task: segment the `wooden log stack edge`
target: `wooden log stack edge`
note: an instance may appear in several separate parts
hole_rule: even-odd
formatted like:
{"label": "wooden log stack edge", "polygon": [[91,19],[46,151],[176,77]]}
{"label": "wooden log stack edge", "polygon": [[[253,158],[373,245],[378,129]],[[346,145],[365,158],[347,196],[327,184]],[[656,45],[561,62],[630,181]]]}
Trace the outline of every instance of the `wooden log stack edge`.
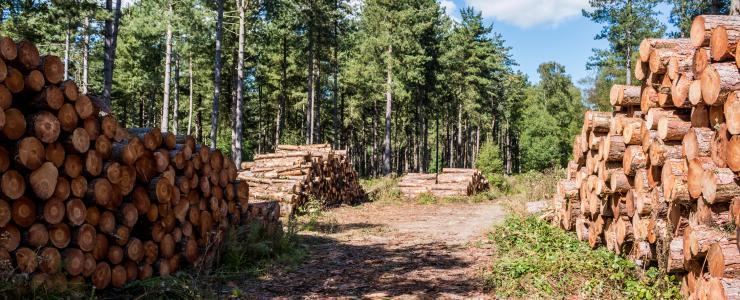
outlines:
{"label": "wooden log stack edge", "polygon": [[573,159],[568,165],[567,177],[559,182],[552,204],[555,210],[553,223],[563,229],[575,231],[578,238],[595,248],[601,245],[632,260],[640,267],[655,266],[682,279],[682,295],[690,299],[740,299],[740,172],[740,46],[740,16],[700,15],[693,20],[690,39],[646,39],[641,43],[634,75],[642,82],[640,86],[613,85],[610,95],[613,112],[586,111],[581,133],[573,140]]}
{"label": "wooden log stack edge", "polygon": [[398,184],[400,191],[405,197],[413,199],[423,194],[428,194],[437,197],[466,196],[471,196],[483,191],[487,191],[490,187],[487,180],[478,169],[454,168],[443,168],[441,173],[437,174],[416,173],[408,173],[401,178]]}
{"label": "wooden log stack edge", "polygon": [[277,201],[281,203],[282,215],[292,215],[296,209],[305,205],[312,198],[320,202],[321,206],[328,207],[344,204],[352,205],[362,202],[367,198],[363,189],[359,182],[359,175],[353,168],[350,160],[345,150],[333,150],[330,144],[315,144],[311,145],[277,145],[275,153],[255,155],[254,161],[243,163],[237,177],[249,184],[251,201]]}
{"label": "wooden log stack edge", "polygon": [[123,128],[97,99],[79,92],[74,80],[63,80],[63,63],[54,55],[40,56],[37,47],[29,41],[16,42],[7,37],[0,37],[0,260],[17,274],[30,279],[32,286],[62,286],[75,282],[88,282],[98,289],[121,288],[128,282],[153,276],[167,276],[188,265],[202,265],[214,260],[215,253],[224,240],[227,228],[242,225],[242,219],[275,223],[275,218],[267,217],[279,207],[274,203],[265,208],[249,205],[249,185],[237,179],[237,167],[220,152],[196,144],[194,137],[163,132],[156,128]]}

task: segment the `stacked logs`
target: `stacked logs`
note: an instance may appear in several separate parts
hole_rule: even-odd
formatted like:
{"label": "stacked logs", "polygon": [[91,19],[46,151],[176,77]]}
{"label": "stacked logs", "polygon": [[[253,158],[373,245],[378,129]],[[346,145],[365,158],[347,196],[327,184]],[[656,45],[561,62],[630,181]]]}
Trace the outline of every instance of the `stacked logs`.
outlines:
{"label": "stacked logs", "polygon": [[593,247],[604,245],[610,250],[626,255],[642,266],[656,265],[669,273],[682,275],[682,292],[686,298],[705,299],[740,299],[740,186],[737,181],[740,169],[740,57],[736,46],[740,39],[740,17],[704,15],[694,18],[690,39],[647,39],[642,41],[634,75],[643,82],[642,86],[613,85],[610,98],[614,113],[586,111],[582,133],[574,139],[573,158],[568,167],[568,178],[560,181],[554,203],[557,212],[554,221],[565,230],[575,230],[579,239],[586,241]]}
{"label": "stacked logs", "polygon": [[475,169],[449,168],[443,168],[441,173],[437,174],[414,173],[407,173],[400,181],[398,185],[401,192],[406,198],[415,198],[422,194],[429,194],[438,197],[461,196],[470,196],[489,189],[489,183],[479,170]]}
{"label": "stacked logs", "polygon": [[358,174],[353,168],[345,150],[333,150],[329,144],[316,144],[299,146],[291,145],[278,145],[275,153],[255,155],[253,162],[242,164],[243,171],[239,172],[238,178],[249,184],[251,201],[280,201],[281,215],[292,215],[295,209],[303,206],[312,198],[320,202],[322,206],[328,207],[343,204],[355,204],[365,200],[365,194],[359,182]]}
{"label": "stacked logs", "polygon": [[41,57],[34,43],[23,41],[17,44],[11,38],[1,37],[0,42],[0,189],[0,264],[31,280],[32,287],[44,286],[63,289],[67,284],[89,282],[97,288],[122,287],[128,282],[157,275],[166,276],[188,264],[200,263],[212,255],[212,250],[223,240],[224,232],[229,225],[238,223],[242,214],[247,212],[248,185],[236,181],[236,166],[219,152],[197,145],[191,136],[178,136],[156,129],[128,129],[121,127],[112,115],[104,113],[105,107],[79,91],[73,80],[63,80],[64,66],[58,57],[51,55]]}

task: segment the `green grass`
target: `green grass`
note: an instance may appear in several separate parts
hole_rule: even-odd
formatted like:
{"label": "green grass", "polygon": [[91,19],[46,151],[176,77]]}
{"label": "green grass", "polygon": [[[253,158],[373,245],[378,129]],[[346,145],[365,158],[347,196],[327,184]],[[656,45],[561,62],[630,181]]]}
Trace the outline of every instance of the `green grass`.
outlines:
{"label": "green grass", "polygon": [[523,217],[514,215],[507,218],[503,224],[495,227],[489,235],[489,239],[495,246],[492,269],[485,276],[487,285],[497,297],[510,298],[560,299],[573,297],[591,299],[680,299],[679,284],[675,277],[662,275],[654,268],[644,271],[638,270],[633,263],[602,248],[591,250],[585,243],[578,241],[574,235],[553,227],[546,222],[533,217]]}
{"label": "green grass", "polygon": [[362,179],[360,182],[367,194],[370,201],[378,202],[397,203],[403,202],[405,200],[398,187],[398,178],[388,176],[384,177],[369,179]]}

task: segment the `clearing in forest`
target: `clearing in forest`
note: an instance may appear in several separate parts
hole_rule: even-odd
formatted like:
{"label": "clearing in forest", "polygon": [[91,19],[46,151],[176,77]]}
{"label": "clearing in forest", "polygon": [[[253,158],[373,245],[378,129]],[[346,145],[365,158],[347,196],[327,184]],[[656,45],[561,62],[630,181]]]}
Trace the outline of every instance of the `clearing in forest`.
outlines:
{"label": "clearing in forest", "polygon": [[308,257],[304,263],[289,271],[274,269],[261,278],[248,282],[244,292],[255,298],[294,297],[323,298],[327,297],[414,298],[487,298],[481,274],[490,266],[490,247],[484,233],[489,231],[492,225],[504,219],[505,212],[502,207],[492,202],[474,203],[447,203],[431,205],[414,203],[397,203],[381,201],[354,207],[343,207],[327,211],[310,219],[299,234],[304,235],[309,252]]}

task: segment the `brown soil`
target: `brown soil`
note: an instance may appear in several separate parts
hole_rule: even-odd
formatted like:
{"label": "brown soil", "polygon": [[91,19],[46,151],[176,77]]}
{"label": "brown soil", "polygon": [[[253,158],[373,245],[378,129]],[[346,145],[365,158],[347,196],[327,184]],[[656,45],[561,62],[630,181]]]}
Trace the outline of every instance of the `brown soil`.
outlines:
{"label": "brown soil", "polygon": [[485,234],[493,224],[502,220],[505,214],[502,208],[494,203],[464,204],[459,203],[427,205],[404,203],[382,203],[369,203],[356,207],[344,207],[331,210],[323,214],[313,226],[313,230],[301,232],[308,244],[309,256],[305,262],[291,271],[277,269],[271,270],[262,278],[245,283],[244,292],[250,298],[394,298],[413,299],[442,298],[451,299],[490,298],[484,289],[483,274],[490,265],[491,250]]}

